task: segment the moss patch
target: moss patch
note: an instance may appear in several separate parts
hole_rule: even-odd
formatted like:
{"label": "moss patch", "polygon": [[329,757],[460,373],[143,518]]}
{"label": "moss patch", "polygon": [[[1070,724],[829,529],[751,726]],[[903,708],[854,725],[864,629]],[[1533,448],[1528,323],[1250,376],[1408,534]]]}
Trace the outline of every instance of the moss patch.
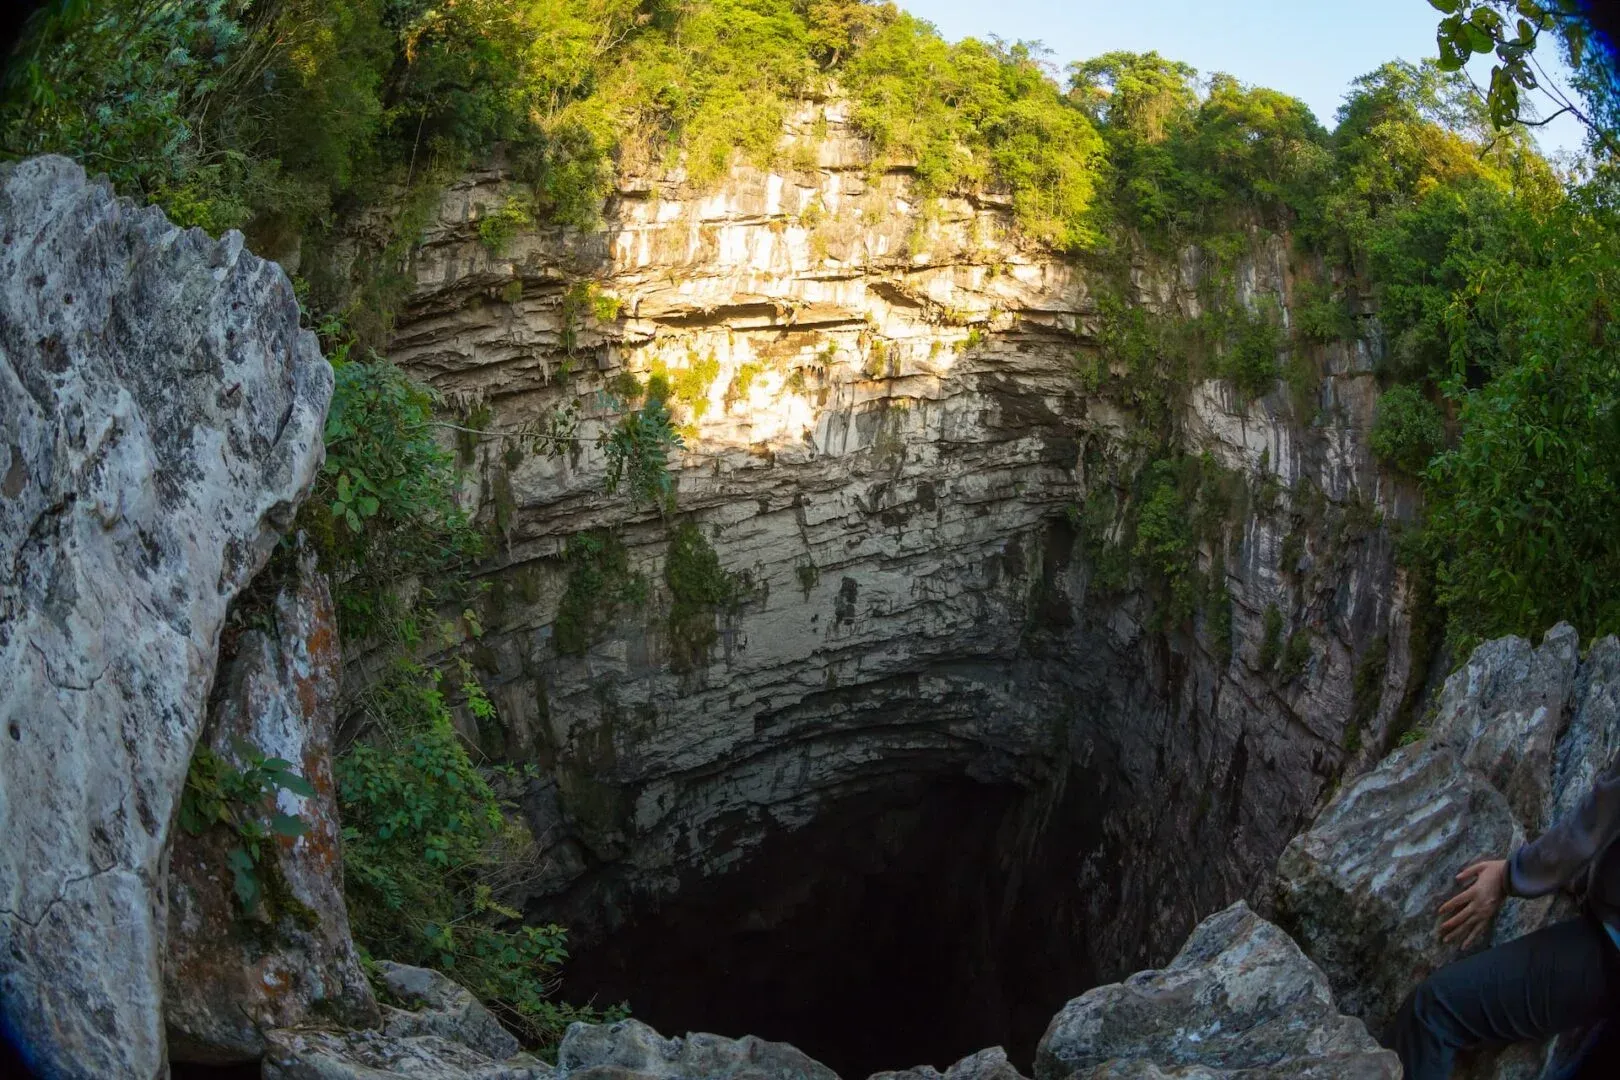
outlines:
{"label": "moss patch", "polygon": [[625,607],[638,608],[646,601],[646,578],[630,572],[626,550],[619,537],[607,532],[581,533],[569,539],[564,558],[568,566],[567,584],[553,624],[553,643],[558,653],[565,655],[583,655],[603,634]]}
{"label": "moss patch", "polygon": [[739,579],[722,568],[716,554],[695,523],[685,522],[677,528],[671,538],[664,574],[671,596],[671,606],[667,622],[671,668],[682,673],[707,664],[714,643],[717,639],[716,617],[720,610],[733,604],[739,597]]}

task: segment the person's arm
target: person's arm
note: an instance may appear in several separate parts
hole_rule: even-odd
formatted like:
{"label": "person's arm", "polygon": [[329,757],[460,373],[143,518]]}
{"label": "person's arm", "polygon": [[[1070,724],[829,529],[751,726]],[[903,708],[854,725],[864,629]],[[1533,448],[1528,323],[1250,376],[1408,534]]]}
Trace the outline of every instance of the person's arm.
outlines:
{"label": "person's arm", "polygon": [[1558,821],[1538,839],[1521,845],[1507,860],[1488,860],[1468,866],[1456,876],[1464,889],[1440,906],[1442,941],[1460,941],[1465,950],[1484,932],[1508,895],[1528,898],[1544,895],[1570,884],[1620,831],[1620,758],[1616,759],[1571,813]]}
{"label": "person's arm", "polygon": [[1572,812],[1561,819],[1535,840],[1521,845],[1508,860],[1507,889],[1511,895],[1530,898],[1545,895],[1569,885],[1620,831],[1620,758],[1599,779]]}

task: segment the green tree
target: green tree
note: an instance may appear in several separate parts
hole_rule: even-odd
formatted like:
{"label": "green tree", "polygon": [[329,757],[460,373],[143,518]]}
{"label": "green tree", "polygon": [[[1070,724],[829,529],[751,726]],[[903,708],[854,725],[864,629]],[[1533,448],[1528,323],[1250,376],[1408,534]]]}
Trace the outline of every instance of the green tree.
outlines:
{"label": "green tree", "polygon": [[[1460,71],[1473,55],[1492,54],[1495,59],[1484,98],[1490,120],[1497,129],[1508,130],[1520,125],[1539,126],[1567,112],[1585,126],[1592,150],[1612,157],[1620,147],[1615,138],[1618,101],[1614,61],[1594,39],[1580,0],[1428,0],[1443,16],[1436,31],[1440,66],[1447,71]],[[1585,107],[1548,77],[1534,57],[1544,35],[1555,35],[1574,74],[1574,87],[1586,101]],[[1537,91],[1543,96],[1546,115],[1524,96]]]}
{"label": "green tree", "polygon": [[1086,61],[1073,63],[1069,66],[1071,96],[1098,126],[1115,133],[1126,133],[1147,143],[1161,143],[1173,129],[1182,126],[1198,106],[1195,69],[1184,63],[1167,60],[1154,51],[1143,54],[1115,51]]}
{"label": "green tree", "polygon": [[1463,292],[1487,297],[1503,360],[1483,385],[1469,385],[1462,370],[1452,377],[1447,390],[1460,403],[1458,442],[1429,466],[1430,536],[1438,563],[1438,597],[1448,612],[1450,633],[1460,646],[1503,633],[1535,634],[1566,618],[1588,637],[1620,630],[1620,557],[1612,539],[1620,525],[1620,367],[1615,361],[1620,335],[1612,300],[1620,283],[1620,220],[1614,212],[1613,181],[1599,180],[1550,212],[1527,213],[1521,223],[1523,248],[1484,262],[1471,273]]}
{"label": "green tree", "polygon": [[1431,458],[1444,444],[1444,423],[1439,408],[1424,396],[1417,386],[1399,384],[1380,396],[1369,438],[1370,449],[1382,460],[1413,475],[1420,475]]}

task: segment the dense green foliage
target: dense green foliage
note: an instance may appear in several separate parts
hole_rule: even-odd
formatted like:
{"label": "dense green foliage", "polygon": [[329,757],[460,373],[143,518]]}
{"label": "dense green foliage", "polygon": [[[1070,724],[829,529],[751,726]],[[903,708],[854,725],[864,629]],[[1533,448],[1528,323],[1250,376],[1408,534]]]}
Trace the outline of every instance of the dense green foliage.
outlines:
{"label": "dense green foliage", "polygon": [[[1536,632],[1567,618],[1586,636],[1620,630],[1615,531],[1620,525],[1620,328],[1615,323],[1614,298],[1620,283],[1620,220],[1611,183],[1601,180],[1547,211],[1517,206],[1512,225],[1519,244],[1482,260],[1467,284],[1467,294],[1490,301],[1455,313],[1453,334],[1458,366],[1446,390],[1460,405],[1457,443],[1435,459],[1429,471],[1431,541],[1439,563],[1438,594],[1462,643],[1507,632]],[[1484,323],[1499,344],[1498,356],[1486,374],[1474,370],[1461,346]]]}
{"label": "dense green foliage", "polygon": [[[496,890],[534,872],[533,839],[509,818],[487,779],[474,765],[451,717],[439,672],[404,662],[366,691],[365,713],[378,727],[377,738],[358,740],[337,760],[336,775],[342,816],[347,900],[355,939],[372,954],[439,968],[473,991],[527,1038],[542,1045],[554,1044],[572,1019],[594,1019],[594,1013],[553,1000],[557,969],[566,958],[566,932],[559,926],[520,923],[521,913],[499,902]],[[474,717],[494,712],[469,667],[462,665],[460,691]]]}
{"label": "dense green foliage", "polygon": [[716,624],[717,614],[740,597],[741,586],[737,577],[723,569],[715,552],[695,523],[685,521],[673,531],[665,561],[664,578],[671,597],[667,628],[672,668],[686,672],[706,663],[719,634]]}
{"label": "dense green foliage", "polygon": [[1421,473],[1435,452],[1442,447],[1445,435],[1443,418],[1438,407],[1426,398],[1416,386],[1405,384],[1393,387],[1379,398],[1370,437],[1371,450],[1382,460],[1415,475]]}
{"label": "dense green foliage", "polygon": [[[423,637],[415,611],[432,605],[435,589],[480,553],[482,540],[457,502],[453,455],[436,441],[435,399],[428,389],[385,361],[348,361],[343,347],[333,353],[336,385],[325,428],[326,460],[315,490],[303,509],[299,523],[316,543],[323,567],[332,577],[341,630],[347,639],[385,634],[413,645]],[[419,590],[409,595],[404,588],[414,578]]]}
{"label": "dense green foliage", "polygon": [[1228,75],[1216,75],[1202,97],[1195,91],[1193,69],[1152,54],[1112,53],[1071,67],[1071,98],[1098,123],[1108,150],[1113,209],[1118,218],[1160,242],[1183,241],[1238,225],[1245,217],[1257,214],[1276,226],[1288,224],[1290,208],[1299,206],[1330,163],[1325,134],[1305,104],[1271,90],[1247,87]]}
{"label": "dense green foliage", "polygon": [[1029,234],[1060,248],[1082,248],[1094,238],[1088,217],[1101,141],[1085,115],[1066,105],[1025,45],[988,44],[972,39],[953,45],[943,42],[927,23],[902,14],[877,33],[840,69],[840,82],[857,100],[855,120],[886,160],[913,162],[925,195],[992,187],[1010,190],[1017,219]]}

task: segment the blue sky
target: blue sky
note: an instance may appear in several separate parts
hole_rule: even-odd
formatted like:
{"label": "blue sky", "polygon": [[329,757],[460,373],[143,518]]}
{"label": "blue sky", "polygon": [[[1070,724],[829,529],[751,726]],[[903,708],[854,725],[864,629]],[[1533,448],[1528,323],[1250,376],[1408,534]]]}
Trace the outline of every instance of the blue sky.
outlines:
{"label": "blue sky", "polygon": [[[1038,39],[1053,51],[1049,59],[1060,67],[1110,50],[1150,51],[1192,64],[1204,75],[1223,70],[1245,82],[1277,89],[1304,100],[1328,128],[1351,80],[1396,57],[1413,60],[1436,55],[1435,30],[1440,14],[1425,0],[1069,0],[1059,4],[1029,0],[898,0],[901,7],[935,24],[947,38],[998,36],[1008,41]],[[1544,150],[1578,149],[1581,139],[1580,125],[1565,116],[1537,132]],[[1487,58],[1475,58],[1475,79],[1482,87],[1490,69]]]}

